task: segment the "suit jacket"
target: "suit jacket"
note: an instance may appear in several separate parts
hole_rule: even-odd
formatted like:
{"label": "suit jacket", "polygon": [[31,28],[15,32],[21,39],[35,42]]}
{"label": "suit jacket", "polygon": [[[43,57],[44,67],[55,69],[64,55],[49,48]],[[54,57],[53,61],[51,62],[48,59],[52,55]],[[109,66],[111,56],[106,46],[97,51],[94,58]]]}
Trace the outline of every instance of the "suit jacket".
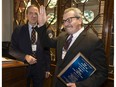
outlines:
{"label": "suit jacket", "polygon": [[[24,59],[25,55],[29,54],[27,55],[32,55],[32,53],[31,42],[29,33],[28,24],[26,24],[22,26],[17,26],[12,35],[11,41],[10,52],[9,50],[10,55],[14,56],[17,59],[21,61],[26,62],[25,57]],[[39,77],[43,77],[44,76],[44,72],[47,71],[49,71],[50,67],[50,53],[48,48],[44,48],[41,42],[42,38],[43,38],[41,34],[42,34],[41,29],[42,27],[39,29],[37,26],[36,29],[37,30],[41,33],[38,34],[37,46],[37,50],[36,53],[37,63],[33,65],[29,65],[28,67],[29,71],[28,74],[32,74],[39,75]]]}
{"label": "suit jacket", "polygon": [[69,49],[65,56],[63,60],[62,59],[62,49],[68,35],[69,34],[63,33],[55,40],[51,40],[48,38],[46,39],[47,43],[47,46],[57,47],[57,62],[56,67],[55,76],[53,84],[53,87],[67,87],[66,85],[57,78],[57,76],[69,63],[72,59],[73,58],[77,55],[77,53],[81,52],[89,61],[90,62],[96,67],[96,72],[91,76],[85,80],[80,82],[77,82],[76,85],[78,87],[98,87],[106,80],[108,75],[108,71],[106,62],[106,58],[104,50],[104,47],[102,41],[94,34],[90,32],[88,31],[90,30],[84,30],[77,38],[70,48]]}

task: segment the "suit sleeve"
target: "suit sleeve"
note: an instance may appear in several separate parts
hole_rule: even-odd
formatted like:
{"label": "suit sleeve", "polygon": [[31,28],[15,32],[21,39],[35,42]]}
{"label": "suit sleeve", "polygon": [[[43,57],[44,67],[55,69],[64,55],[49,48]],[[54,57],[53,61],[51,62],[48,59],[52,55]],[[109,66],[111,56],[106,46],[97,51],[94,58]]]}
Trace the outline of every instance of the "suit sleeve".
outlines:
{"label": "suit sleeve", "polygon": [[45,68],[46,71],[50,71],[51,58],[50,53],[50,49],[48,48],[44,48],[45,56],[45,61],[46,59],[45,64],[46,67]]}
{"label": "suit sleeve", "polygon": [[42,43],[44,47],[52,48],[56,48],[57,44],[57,38],[49,38],[47,31],[46,25],[44,25],[42,26],[37,29],[36,30],[41,38]]}
{"label": "suit sleeve", "polygon": [[108,68],[106,62],[106,58],[103,45],[100,39],[96,44],[94,50],[90,56],[92,58],[90,58],[92,63],[93,63],[96,68],[96,72],[91,76],[87,79],[83,81],[76,83],[76,86],[79,87],[100,87],[101,84],[107,79],[108,75]]}
{"label": "suit sleeve", "polygon": [[19,42],[18,44],[19,37],[19,33],[21,28],[21,26],[17,26],[19,27],[16,27],[12,35],[11,40],[11,44],[9,48],[9,54],[14,57],[18,60],[25,62],[25,59],[24,58],[26,54],[22,53],[19,48],[19,44],[18,46]]}

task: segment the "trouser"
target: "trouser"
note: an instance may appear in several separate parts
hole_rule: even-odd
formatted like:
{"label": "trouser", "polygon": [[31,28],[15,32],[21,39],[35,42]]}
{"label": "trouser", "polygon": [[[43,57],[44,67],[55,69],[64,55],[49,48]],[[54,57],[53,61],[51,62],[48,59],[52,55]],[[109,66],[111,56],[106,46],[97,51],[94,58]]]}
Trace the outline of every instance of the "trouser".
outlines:
{"label": "trouser", "polygon": [[34,77],[27,77],[27,87],[43,87],[44,82],[44,78]]}
{"label": "trouser", "polygon": [[[45,76],[45,72],[41,69],[37,69],[33,67],[35,66],[30,66],[29,65],[28,70],[27,74],[28,72],[27,77],[27,87],[43,87]],[[37,70],[38,70],[38,71],[37,72]]]}

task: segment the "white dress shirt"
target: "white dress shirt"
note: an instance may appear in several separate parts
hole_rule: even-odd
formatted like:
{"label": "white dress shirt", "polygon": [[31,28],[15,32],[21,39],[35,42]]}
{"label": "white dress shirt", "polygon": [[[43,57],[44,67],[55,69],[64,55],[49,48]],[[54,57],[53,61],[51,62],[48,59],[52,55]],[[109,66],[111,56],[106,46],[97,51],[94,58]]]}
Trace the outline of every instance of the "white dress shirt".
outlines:
{"label": "white dress shirt", "polygon": [[[84,29],[84,28],[83,26],[80,30],[73,34],[73,37],[71,42],[68,48],[69,49],[75,41],[76,39]],[[62,58],[63,60],[67,52],[66,49],[65,51],[63,47],[62,50]],[[71,36],[69,34],[69,37],[67,39]]]}

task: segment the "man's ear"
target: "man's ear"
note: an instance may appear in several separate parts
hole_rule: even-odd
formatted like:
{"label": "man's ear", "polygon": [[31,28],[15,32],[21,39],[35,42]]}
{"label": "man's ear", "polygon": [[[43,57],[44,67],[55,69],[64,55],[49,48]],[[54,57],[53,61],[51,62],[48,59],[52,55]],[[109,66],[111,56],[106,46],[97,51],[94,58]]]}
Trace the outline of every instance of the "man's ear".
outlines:
{"label": "man's ear", "polygon": [[80,22],[77,22],[81,25],[83,22],[84,21],[80,18],[77,20]]}

